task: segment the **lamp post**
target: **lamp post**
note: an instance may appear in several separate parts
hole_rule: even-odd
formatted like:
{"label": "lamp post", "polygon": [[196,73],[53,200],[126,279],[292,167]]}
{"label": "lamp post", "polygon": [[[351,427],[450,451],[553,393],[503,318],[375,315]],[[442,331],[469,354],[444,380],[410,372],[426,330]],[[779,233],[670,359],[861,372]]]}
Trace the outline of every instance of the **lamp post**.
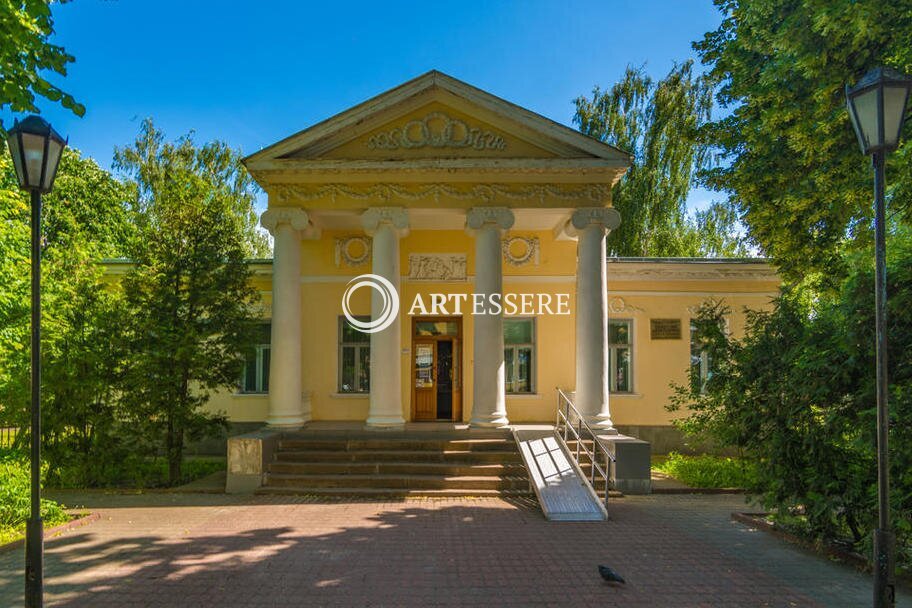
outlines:
{"label": "lamp post", "polygon": [[40,395],[41,373],[40,348],[40,250],[41,228],[41,195],[51,191],[63,149],[67,142],[43,119],[37,116],[29,116],[21,122],[17,122],[8,134],[8,144],[20,187],[31,193],[31,418],[30,445],[31,487],[30,513],[26,530],[25,607],[30,608],[40,608],[43,604],[43,528],[40,510]]}
{"label": "lamp post", "polygon": [[886,288],[884,170],[886,153],[897,149],[904,121],[905,109],[912,83],[911,79],[894,70],[882,67],[871,70],[853,87],[846,87],[847,104],[851,120],[863,153],[872,156],[874,171],[875,213],[875,265],[876,383],[877,421],[878,519],[878,526],[874,533],[874,577],[873,604],[875,608],[894,607],[894,569],[895,537],[890,524],[889,500],[888,411],[888,378],[886,308],[887,292]]}

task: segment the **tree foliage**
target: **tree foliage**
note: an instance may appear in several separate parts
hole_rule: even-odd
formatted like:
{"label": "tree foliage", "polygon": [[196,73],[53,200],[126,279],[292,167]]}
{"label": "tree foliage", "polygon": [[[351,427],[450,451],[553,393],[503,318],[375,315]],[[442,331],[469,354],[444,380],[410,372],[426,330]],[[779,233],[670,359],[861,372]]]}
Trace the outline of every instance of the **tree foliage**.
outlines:
{"label": "tree foliage", "polygon": [[[755,484],[750,489],[766,506],[783,515],[801,514],[814,534],[824,538],[848,537],[852,543],[866,547],[876,522],[875,379],[873,271],[865,255],[849,261],[849,275],[832,295],[808,297],[808,290],[786,290],[768,311],[748,311],[745,337],[737,341],[724,331],[724,318],[730,311],[720,302],[707,302],[700,308],[696,321],[698,337],[713,363],[712,373],[702,389],[696,381],[676,388],[669,410],[687,413],[676,423],[689,434],[712,438],[721,445],[739,448],[757,463]],[[907,567],[912,566],[912,429],[912,371],[906,355],[912,344],[912,249],[905,238],[891,255],[889,307],[892,500],[899,548]]]}
{"label": "tree foliage", "polygon": [[59,103],[79,116],[85,114],[85,107],[68,94],[45,78],[44,74],[50,71],[65,77],[67,64],[74,61],[74,57],[68,54],[63,47],[49,43],[49,38],[54,34],[51,2],[47,0],[0,0],[0,60],[0,111],[8,109],[14,112],[38,112],[36,96]]}
{"label": "tree foliage", "polygon": [[[99,258],[123,254],[131,233],[126,204],[130,189],[74,149],[66,149],[62,158],[54,191],[44,196],[42,266],[42,350],[43,372],[42,407],[43,418],[42,439],[47,460],[53,464],[48,475],[56,481],[60,463],[68,463],[85,482],[90,482],[94,471],[124,454],[117,447],[114,386],[121,359],[117,356],[116,337],[120,307],[117,291],[104,288]],[[10,157],[3,154],[0,158],[0,312],[0,423],[26,428],[29,414],[30,226],[28,195],[18,189]]]}
{"label": "tree foliage", "polygon": [[709,121],[712,104],[712,90],[703,77],[693,75],[692,61],[675,66],[662,80],[656,82],[641,68],[628,67],[622,79],[608,90],[594,89],[591,98],[581,97],[575,100],[576,110],[574,121],[583,133],[633,153],[633,164],[613,191],[613,204],[621,214],[622,222],[608,241],[609,253],[622,256],[681,256],[742,254],[744,247],[734,230],[738,219],[724,204],[717,204],[691,219],[687,217],[686,201],[698,171],[709,166],[711,149],[700,140],[700,128]]}
{"label": "tree foliage", "polygon": [[239,156],[218,141],[197,147],[189,136],[168,143],[148,119],[133,145],[116,151],[114,164],[135,182],[134,213],[138,236],[128,251],[134,265],[122,282],[129,313],[126,325],[127,356],[130,364],[124,375],[123,396],[127,411],[147,435],[160,439],[169,463],[169,478],[173,483],[180,478],[184,441],[217,432],[226,422],[225,418],[202,410],[212,391],[236,386],[247,350],[252,343],[255,319],[252,313],[258,298],[250,283],[250,274],[245,260],[250,253],[249,238],[252,210],[249,180],[240,163]]}
{"label": "tree foliage", "polygon": [[[693,45],[710,71],[720,104],[731,112],[706,127],[706,139],[719,147],[724,161],[707,172],[708,184],[729,194],[749,230],[750,237],[774,260],[788,279],[801,279],[809,273],[824,279],[824,285],[835,286],[847,271],[844,254],[870,245],[872,209],[872,173],[869,159],[860,153],[845,107],[844,85],[855,82],[872,67],[884,65],[912,73],[912,0],[714,0],[723,17],[721,26]],[[888,158],[889,206],[907,219],[912,196],[912,153],[907,143]],[[912,126],[906,122],[905,140],[912,136]]]}

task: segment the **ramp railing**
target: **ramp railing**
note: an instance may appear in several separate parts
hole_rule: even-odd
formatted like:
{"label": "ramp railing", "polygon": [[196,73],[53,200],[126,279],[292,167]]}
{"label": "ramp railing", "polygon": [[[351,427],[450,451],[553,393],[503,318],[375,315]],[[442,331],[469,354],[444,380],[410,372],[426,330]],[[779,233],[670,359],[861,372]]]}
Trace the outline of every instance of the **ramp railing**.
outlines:
{"label": "ramp railing", "polygon": [[[567,445],[571,438],[576,443],[575,459],[580,469],[590,467],[590,483],[594,491],[598,494],[597,478],[601,479],[604,490],[604,501],[607,507],[612,469],[615,465],[615,458],[598,439],[595,433],[573,404],[569,396],[557,387],[558,398],[557,417],[555,429]],[[585,464],[580,461],[581,451],[589,458],[589,463]],[[591,442],[592,450],[587,446],[585,442]]]}

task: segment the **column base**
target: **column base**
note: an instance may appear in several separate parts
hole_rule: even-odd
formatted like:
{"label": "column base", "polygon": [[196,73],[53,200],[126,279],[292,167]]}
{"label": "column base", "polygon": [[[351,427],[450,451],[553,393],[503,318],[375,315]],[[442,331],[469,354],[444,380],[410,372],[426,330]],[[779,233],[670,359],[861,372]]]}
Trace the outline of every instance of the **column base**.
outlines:
{"label": "column base", "polygon": [[268,429],[287,430],[298,430],[304,426],[308,421],[310,421],[299,415],[291,415],[287,416],[270,416],[266,421],[266,426]]}
{"label": "column base", "polygon": [[509,420],[505,414],[494,414],[489,416],[477,417],[479,418],[473,417],[469,423],[470,427],[481,428],[504,428],[509,426]]}
{"label": "column base", "polygon": [[365,422],[365,428],[377,430],[400,430],[404,429],[405,421],[402,416],[370,416]]}
{"label": "column base", "polygon": [[610,435],[615,435],[619,433],[614,426],[610,416],[611,415],[599,414],[592,416],[583,416],[587,423],[592,429],[597,431],[601,434]]}

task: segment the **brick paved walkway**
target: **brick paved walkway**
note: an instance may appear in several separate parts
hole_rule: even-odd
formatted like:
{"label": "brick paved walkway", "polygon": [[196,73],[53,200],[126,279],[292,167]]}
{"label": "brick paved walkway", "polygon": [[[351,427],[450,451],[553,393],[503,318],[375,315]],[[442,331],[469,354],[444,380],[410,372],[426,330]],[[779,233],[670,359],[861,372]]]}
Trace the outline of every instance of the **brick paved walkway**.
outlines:
{"label": "brick paved walkway", "polygon": [[[47,605],[76,607],[133,606],[584,606],[731,606],[870,606],[869,577],[806,553],[772,537],[730,521],[729,512],[746,508],[738,496],[657,496],[624,498],[611,504],[611,523],[548,523],[535,507],[493,499],[386,502],[313,503],[289,497],[248,497],[163,494],[64,496],[68,504],[89,504],[102,518],[47,542]],[[0,553],[0,606],[21,606],[22,551]],[[595,569],[600,562],[611,565],[629,579],[626,588],[612,588],[602,582]],[[912,606],[908,594],[897,605]]]}

